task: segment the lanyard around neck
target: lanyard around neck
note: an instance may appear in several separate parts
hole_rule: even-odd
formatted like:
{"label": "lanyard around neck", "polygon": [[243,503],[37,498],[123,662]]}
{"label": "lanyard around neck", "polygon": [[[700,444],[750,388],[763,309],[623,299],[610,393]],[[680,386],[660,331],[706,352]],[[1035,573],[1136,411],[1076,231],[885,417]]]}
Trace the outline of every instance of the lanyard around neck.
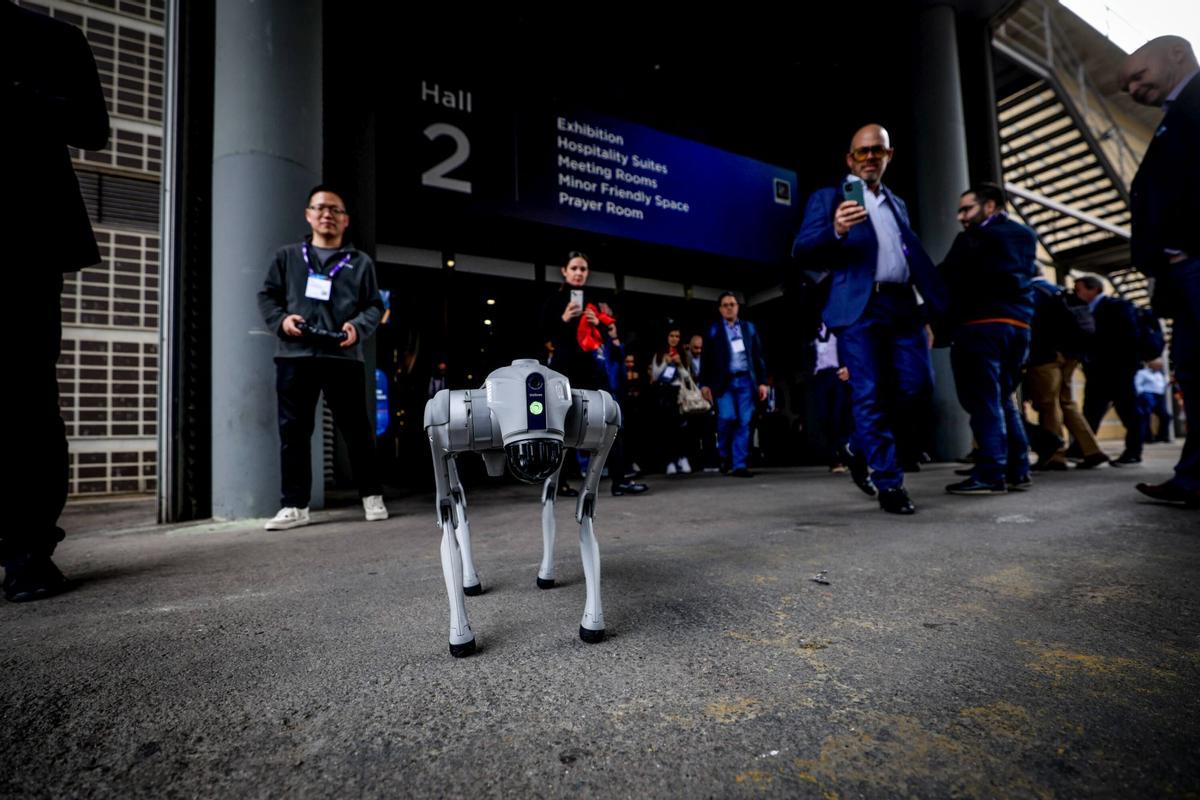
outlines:
{"label": "lanyard around neck", "polygon": [[[328,278],[331,280],[349,263],[352,257],[352,253],[348,253],[328,272]],[[302,254],[307,268],[308,274],[312,275],[316,273],[312,266],[309,254],[309,245],[305,241],[302,245]]]}

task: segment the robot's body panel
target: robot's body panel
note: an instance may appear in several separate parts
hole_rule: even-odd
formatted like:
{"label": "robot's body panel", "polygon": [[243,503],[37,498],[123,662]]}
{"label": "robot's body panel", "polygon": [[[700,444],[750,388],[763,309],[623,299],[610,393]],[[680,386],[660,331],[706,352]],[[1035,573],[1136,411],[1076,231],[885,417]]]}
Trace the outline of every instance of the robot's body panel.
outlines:
{"label": "robot's body panel", "polygon": [[473,564],[466,501],[454,460],[460,452],[481,452],[489,475],[500,475],[506,462],[517,477],[530,482],[543,480],[543,557],[538,574],[538,587],[549,588],[554,582],[553,550],[555,538],[554,504],[565,446],[592,454],[576,508],[586,589],[586,604],[579,634],[584,641],[595,642],[603,638],[604,624],[599,585],[600,569],[598,546],[593,529],[595,500],[603,466],[622,421],[619,406],[606,391],[572,390],[566,378],[532,360],[521,360],[491,373],[480,390],[441,390],[426,405],[424,420],[431,447],[437,496],[437,523],[442,532],[441,555],[450,608],[450,652],[457,657],[474,652],[474,637],[466,612],[464,594],[480,594],[483,589]]}

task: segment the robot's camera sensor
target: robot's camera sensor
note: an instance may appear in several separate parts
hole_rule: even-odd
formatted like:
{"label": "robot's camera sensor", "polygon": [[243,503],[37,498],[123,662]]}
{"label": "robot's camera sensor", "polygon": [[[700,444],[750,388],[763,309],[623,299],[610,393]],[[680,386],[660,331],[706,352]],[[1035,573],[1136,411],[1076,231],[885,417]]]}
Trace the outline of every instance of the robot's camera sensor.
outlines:
{"label": "robot's camera sensor", "polygon": [[527,386],[533,390],[539,390],[543,388],[544,384],[544,379],[539,373],[532,373],[527,379]]}
{"label": "robot's camera sensor", "polygon": [[562,461],[564,452],[561,442],[551,440],[535,439],[510,444],[505,447],[507,462],[511,471],[518,479],[530,483],[540,483],[553,474],[559,467]]}

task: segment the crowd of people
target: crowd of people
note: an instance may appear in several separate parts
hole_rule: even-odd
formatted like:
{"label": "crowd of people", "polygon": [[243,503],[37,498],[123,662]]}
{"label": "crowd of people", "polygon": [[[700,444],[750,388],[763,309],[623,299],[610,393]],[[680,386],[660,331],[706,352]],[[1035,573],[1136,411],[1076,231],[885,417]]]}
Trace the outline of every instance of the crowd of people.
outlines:
{"label": "crowd of people", "polygon": [[[1126,58],[1119,83],[1136,102],[1165,110],[1131,188],[1133,264],[1154,279],[1153,313],[1109,294],[1099,276],[1077,276],[1069,292],[1039,276],[1034,232],[1008,216],[1004,189],[978,182],[957,201],[962,231],[939,264],[929,256],[911,225],[905,202],[882,182],[894,154],[889,132],[875,123],[858,129],[847,148],[845,179],[811,194],[791,251],[803,269],[826,276],[815,288],[824,294],[810,393],[826,418],[831,469],[846,469],[857,486],[891,514],[915,513],[903,479],[919,462],[919,442],[931,418],[933,346],[949,346],[955,387],[976,443],[970,467],[946,491],[966,496],[1026,491],[1033,472],[1102,466],[1135,467],[1150,436],[1170,435],[1160,316],[1173,320],[1173,378],[1186,405],[1200,397],[1200,208],[1192,187],[1200,175],[1200,67],[1188,42],[1171,36],[1153,40]],[[31,72],[5,86],[5,103],[18,117],[45,121],[15,164],[18,190],[54,228],[31,228],[37,252],[17,251],[43,268],[33,271],[16,321],[33,343],[17,349],[27,411],[14,432],[36,495],[14,504],[19,518],[0,537],[5,599],[21,602],[52,596],[70,585],[50,558],[64,533],[56,524],[66,499],[67,453],[64,426],[58,413],[55,365],[61,341],[61,274],[97,263],[99,254],[71,168],[67,145],[96,150],[106,144],[107,116],[94,62],[78,29],[4,4],[5,24],[22,28],[12,64],[40,64],[31,53],[55,52],[62,64],[54,82]],[[756,410],[775,408],[774,382],[767,372],[762,339],[732,291],[720,295],[712,323],[699,332],[668,325],[646,364],[626,350],[614,298],[589,286],[590,260],[574,251],[561,267],[563,282],[541,309],[547,363],[581,389],[608,389],[629,413],[607,461],[613,495],[642,495],[636,458],[648,459],[645,432],[657,431],[663,471],[672,475],[714,468],[748,479]],[[366,520],[386,520],[371,424],[367,417],[362,343],[373,334],[384,311],[372,260],[344,237],[351,217],[343,193],[320,185],[307,196],[304,213],[312,234],[277,251],[257,299],[262,319],[278,339],[275,363],[281,467],[281,509],[266,525],[275,531],[306,525],[312,480],[310,442],[318,396],[323,394],[345,439]],[[1200,437],[1189,435],[1172,479],[1136,488],[1155,500],[1200,507]],[[1111,406],[1126,428],[1123,451],[1110,461],[1095,435]],[[1072,377],[1081,363],[1087,380],[1082,413],[1072,397]],[[1017,397],[1021,386],[1039,420],[1031,426]],[[441,363],[429,389],[449,388]],[[778,438],[763,426],[759,446]]]}
{"label": "crowd of people", "polygon": [[[568,377],[574,388],[608,390],[621,404],[625,423],[608,457],[607,469],[612,480],[612,492],[615,496],[644,494],[648,485],[635,480],[649,463],[669,475],[692,473],[694,460],[699,469],[723,472],[736,477],[754,477],[749,468],[751,428],[757,404],[766,401],[769,391],[761,338],[752,322],[740,319],[737,296],[728,291],[718,298],[719,317],[704,334],[691,335],[685,344],[681,327],[669,321],[648,362],[639,368],[636,353],[627,352],[619,332],[612,296],[588,287],[590,260],[583,252],[570,252],[561,270],[563,282],[544,304],[541,317],[547,365]],[[573,497],[575,490],[565,480],[559,484],[559,493]]]}

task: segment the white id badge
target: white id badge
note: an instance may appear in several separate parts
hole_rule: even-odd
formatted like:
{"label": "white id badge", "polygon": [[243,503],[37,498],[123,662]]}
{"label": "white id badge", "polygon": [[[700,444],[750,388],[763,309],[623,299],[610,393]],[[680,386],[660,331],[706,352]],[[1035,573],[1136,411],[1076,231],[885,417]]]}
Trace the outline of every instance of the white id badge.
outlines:
{"label": "white id badge", "polygon": [[744,339],[740,338],[730,340],[733,353],[741,353],[745,352],[745,348]]}
{"label": "white id badge", "polygon": [[331,296],[332,281],[328,276],[317,274],[312,274],[308,276],[306,288],[305,297],[311,299],[323,301],[328,301]]}
{"label": "white id badge", "polygon": [[665,382],[669,382],[675,379],[676,369],[674,365],[668,365],[663,370],[660,377]]}

